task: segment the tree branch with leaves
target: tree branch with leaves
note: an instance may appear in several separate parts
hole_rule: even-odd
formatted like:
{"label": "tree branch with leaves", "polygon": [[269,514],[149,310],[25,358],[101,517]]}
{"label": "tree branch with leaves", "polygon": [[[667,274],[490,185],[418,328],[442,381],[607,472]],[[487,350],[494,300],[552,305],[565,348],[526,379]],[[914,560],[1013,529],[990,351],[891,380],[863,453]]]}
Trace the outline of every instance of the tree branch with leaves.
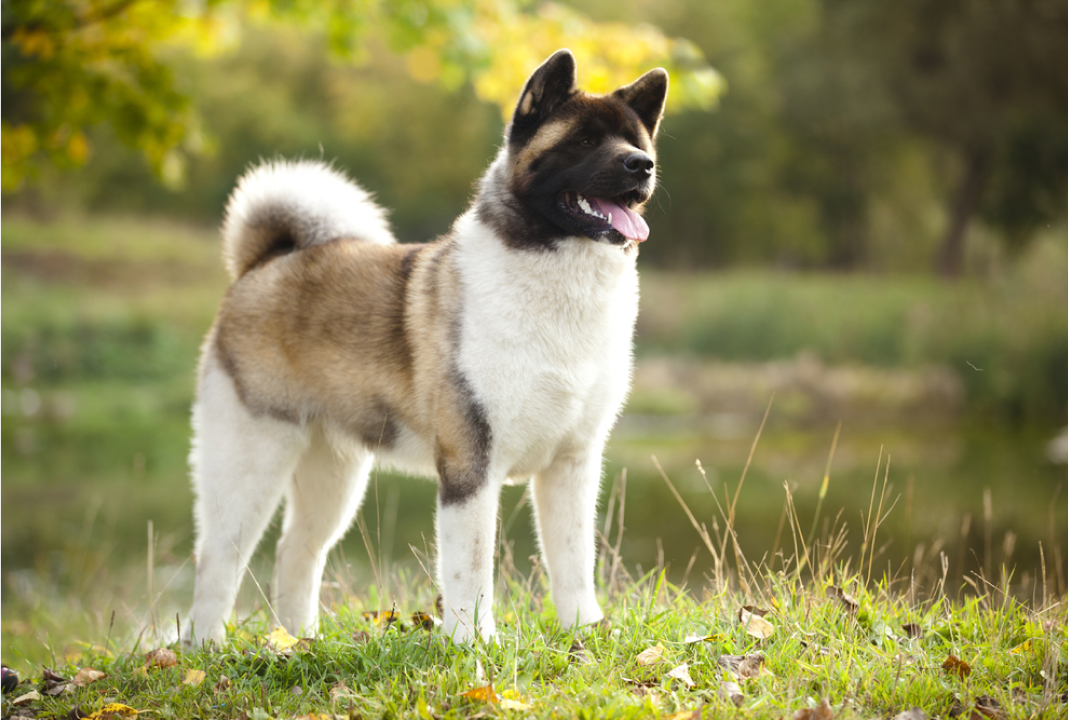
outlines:
{"label": "tree branch with leaves", "polygon": [[585,71],[584,85],[593,91],[611,89],[655,66],[664,66],[672,77],[671,110],[712,107],[726,86],[693,43],[668,36],[653,26],[595,22],[567,6],[545,3],[534,6],[509,0],[328,0],[210,0],[197,4],[168,0],[5,0],[2,4],[3,73],[2,136],[3,189],[11,192],[36,176],[43,167],[73,168],[84,163],[92,152],[87,129],[101,123],[110,125],[119,139],[138,150],[165,184],[177,185],[182,180],[186,158],[202,148],[202,127],[197,111],[175,76],[169,60],[179,48],[203,53],[222,52],[235,43],[247,22],[287,22],[324,32],[336,56],[357,64],[367,57],[370,39],[384,39],[389,49],[404,56],[411,77],[452,89],[471,82],[479,98],[509,111],[518,88],[532,67],[560,47],[571,47]]}

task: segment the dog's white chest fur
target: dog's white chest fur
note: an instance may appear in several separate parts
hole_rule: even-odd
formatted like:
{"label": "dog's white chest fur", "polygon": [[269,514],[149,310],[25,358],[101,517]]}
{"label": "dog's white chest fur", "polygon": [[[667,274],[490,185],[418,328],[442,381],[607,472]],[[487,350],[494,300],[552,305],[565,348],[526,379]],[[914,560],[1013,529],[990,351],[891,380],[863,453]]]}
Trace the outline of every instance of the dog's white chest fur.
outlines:
{"label": "dog's white chest fur", "polygon": [[629,385],[632,361],[631,340],[639,302],[634,251],[581,238],[562,241],[554,251],[522,251],[506,247],[470,213],[458,220],[456,236],[460,244],[457,260],[464,295],[459,360],[460,369],[485,408],[492,434],[491,473],[519,479],[543,470],[558,456],[565,456],[607,435],[625,398]]}

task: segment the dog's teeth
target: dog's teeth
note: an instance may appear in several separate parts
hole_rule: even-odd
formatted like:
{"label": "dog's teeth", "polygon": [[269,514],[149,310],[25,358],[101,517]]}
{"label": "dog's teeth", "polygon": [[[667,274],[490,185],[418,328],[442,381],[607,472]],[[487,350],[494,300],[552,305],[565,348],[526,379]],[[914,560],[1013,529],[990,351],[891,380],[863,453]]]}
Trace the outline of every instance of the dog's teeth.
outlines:
{"label": "dog's teeth", "polygon": [[[603,214],[593,209],[584,196],[576,194],[577,199],[576,202],[585,214],[604,219],[606,219]],[[611,217],[609,214],[609,222]]]}
{"label": "dog's teeth", "polygon": [[607,221],[610,225],[612,222],[612,216],[611,212],[608,214]]}

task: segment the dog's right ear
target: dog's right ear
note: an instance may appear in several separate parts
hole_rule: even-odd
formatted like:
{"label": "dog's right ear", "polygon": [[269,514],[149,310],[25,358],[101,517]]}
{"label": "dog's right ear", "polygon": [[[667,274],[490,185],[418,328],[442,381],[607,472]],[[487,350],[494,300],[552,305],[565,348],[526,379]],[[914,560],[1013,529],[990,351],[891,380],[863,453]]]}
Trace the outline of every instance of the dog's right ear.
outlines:
{"label": "dog's right ear", "polygon": [[520,129],[528,129],[538,126],[564,102],[578,91],[576,80],[576,62],[571,50],[561,49],[548,58],[528,79],[521,94],[512,119],[512,128],[510,135]]}

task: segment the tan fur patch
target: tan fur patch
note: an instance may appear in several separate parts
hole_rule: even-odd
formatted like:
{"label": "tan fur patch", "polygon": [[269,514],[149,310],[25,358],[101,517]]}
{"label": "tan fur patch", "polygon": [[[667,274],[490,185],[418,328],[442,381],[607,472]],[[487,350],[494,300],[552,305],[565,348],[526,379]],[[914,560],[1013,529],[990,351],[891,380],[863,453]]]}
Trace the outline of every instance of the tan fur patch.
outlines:
{"label": "tan fur patch", "polygon": [[512,176],[518,178],[528,176],[531,162],[546,154],[572,134],[578,125],[577,118],[567,118],[544,123],[533,137],[514,158]]}
{"label": "tan fur patch", "polygon": [[[252,412],[295,423],[316,420],[328,422],[370,448],[391,448],[403,427],[434,441],[445,484],[451,479],[447,468],[477,468],[487,442],[470,418],[471,399],[456,376],[455,361],[460,286],[451,255],[455,245],[447,239],[430,245],[377,246],[357,241],[339,241],[309,248],[278,259],[241,277],[226,294],[205,349],[232,378],[242,401]],[[456,478],[462,485],[480,481],[484,478]]]}

